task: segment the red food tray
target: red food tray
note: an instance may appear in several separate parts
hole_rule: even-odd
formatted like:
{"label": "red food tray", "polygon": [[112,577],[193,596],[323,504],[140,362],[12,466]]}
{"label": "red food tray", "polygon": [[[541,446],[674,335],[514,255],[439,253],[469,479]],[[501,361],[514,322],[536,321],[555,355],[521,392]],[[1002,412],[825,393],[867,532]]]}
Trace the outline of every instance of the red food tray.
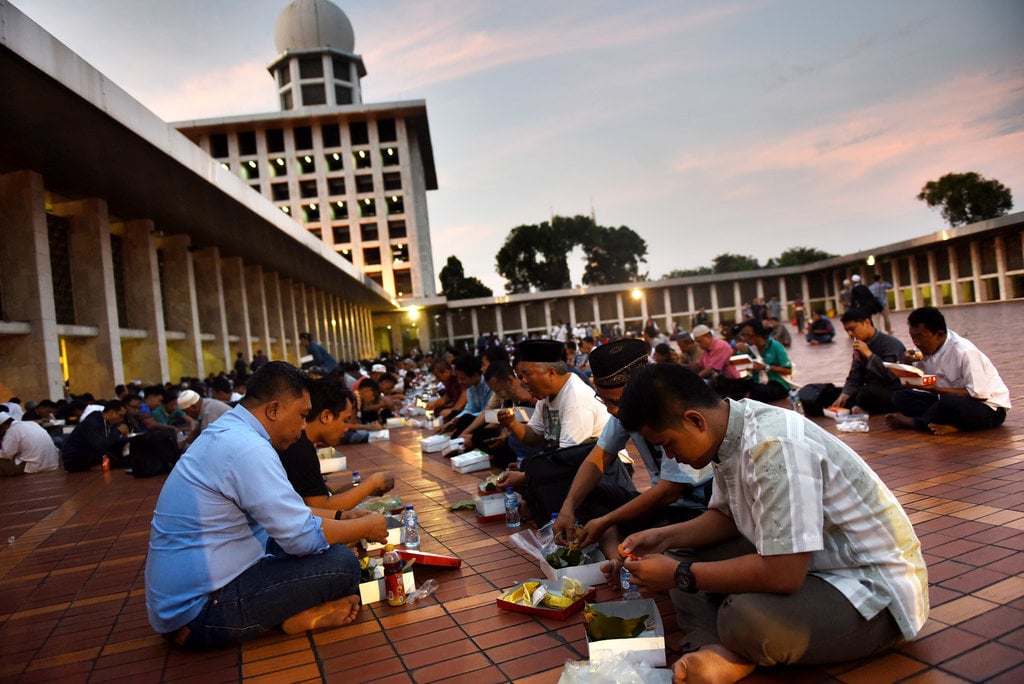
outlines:
{"label": "red food tray", "polygon": [[403,549],[395,549],[402,560],[415,560],[417,564],[428,566],[450,567],[455,568],[461,567],[462,561],[457,557],[411,550]]}
{"label": "red food tray", "polygon": [[483,516],[477,515],[478,522],[485,523],[501,522],[505,522],[506,518],[504,512],[499,514],[489,516]]}
{"label": "red food tray", "polygon": [[[555,609],[541,606],[535,607],[504,601],[499,596],[496,600],[496,604],[500,609],[532,615],[544,618],[563,620],[582,609],[585,603],[592,600],[596,594],[596,588],[589,587],[587,592],[581,597],[565,608]],[[526,581],[537,581],[550,587],[561,587],[561,581],[551,581],[532,579]],[[502,595],[506,595],[522,584],[516,586],[502,592]]]}

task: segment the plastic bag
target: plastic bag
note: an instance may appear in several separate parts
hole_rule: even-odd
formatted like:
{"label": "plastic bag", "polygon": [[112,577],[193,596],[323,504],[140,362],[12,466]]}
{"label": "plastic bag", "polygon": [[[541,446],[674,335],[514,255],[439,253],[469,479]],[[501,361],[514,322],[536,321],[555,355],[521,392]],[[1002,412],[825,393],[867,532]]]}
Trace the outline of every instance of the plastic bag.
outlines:
{"label": "plastic bag", "polygon": [[839,432],[869,432],[868,416],[865,414],[854,414],[850,414],[837,417],[836,422],[836,427]]}
{"label": "plastic bag", "polygon": [[596,661],[567,661],[557,684],[670,684],[672,680],[672,670],[651,668],[648,664],[630,661],[623,653]]}
{"label": "plastic bag", "polygon": [[439,586],[438,582],[431,578],[412,591],[406,594],[406,603],[409,604],[415,603],[418,599],[423,599],[431,595]]}

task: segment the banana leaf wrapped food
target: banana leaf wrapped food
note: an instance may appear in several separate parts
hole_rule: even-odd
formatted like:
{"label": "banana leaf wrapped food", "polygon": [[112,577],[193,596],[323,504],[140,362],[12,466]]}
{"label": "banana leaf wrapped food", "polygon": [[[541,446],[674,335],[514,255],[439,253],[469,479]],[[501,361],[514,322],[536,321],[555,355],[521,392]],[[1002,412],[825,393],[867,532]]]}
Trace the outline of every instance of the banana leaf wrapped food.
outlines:
{"label": "banana leaf wrapped food", "polygon": [[639,636],[646,628],[647,614],[638,617],[626,618],[604,614],[594,608],[592,604],[588,603],[584,606],[583,615],[584,626],[590,641],[599,641],[609,639],[633,638]]}

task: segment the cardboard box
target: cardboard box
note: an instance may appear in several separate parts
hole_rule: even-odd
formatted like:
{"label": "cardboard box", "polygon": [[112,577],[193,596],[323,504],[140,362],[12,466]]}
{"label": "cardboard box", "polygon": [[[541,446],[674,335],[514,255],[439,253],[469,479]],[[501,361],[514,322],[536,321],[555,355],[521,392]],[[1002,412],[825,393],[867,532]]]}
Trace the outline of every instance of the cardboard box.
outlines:
{"label": "cardboard box", "polygon": [[[496,604],[500,609],[533,615],[544,618],[563,620],[582,609],[585,603],[593,598],[596,594],[596,590],[592,587],[588,587],[584,595],[565,608],[558,609],[541,606],[534,607],[527,605],[523,605],[503,600],[502,597],[522,586],[524,582],[502,592],[496,600]],[[548,580],[530,579],[525,582],[541,582],[549,592],[558,593],[562,590],[562,583]]]}
{"label": "cardboard box", "polygon": [[662,667],[666,665],[665,639],[664,627],[656,604],[651,598],[639,600],[608,602],[593,604],[593,608],[605,614],[626,618],[638,617],[648,614],[647,625],[652,628],[646,630],[636,637],[620,639],[610,639],[593,642],[587,637],[589,656],[592,662],[613,657],[618,654],[624,654],[632,661],[645,663],[653,667]]}
{"label": "cardboard box", "polygon": [[368,434],[368,442],[389,441],[390,437],[388,428],[376,431],[370,431]]}
{"label": "cardboard box", "polygon": [[836,409],[828,408],[823,409],[823,414],[828,417],[838,420],[843,417],[850,415],[850,410],[845,408],[838,408]]}
{"label": "cardboard box", "polygon": [[412,550],[401,548],[397,548],[398,555],[403,560],[415,560],[418,565],[455,568],[461,567],[462,561],[458,557]]}
{"label": "cardboard box", "polygon": [[595,548],[588,554],[595,560],[588,564],[558,569],[553,568],[546,560],[541,559],[539,563],[541,571],[547,579],[560,581],[566,576],[575,578],[587,586],[596,586],[607,582],[599,567],[607,560],[599,549]]}
{"label": "cardboard box", "polygon": [[[362,604],[366,605],[371,603],[375,603],[386,599],[385,582],[383,579],[360,583],[359,588]],[[403,573],[403,583],[407,594],[415,589],[415,583],[413,570],[411,568]]]}
{"label": "cardboard box", "polygon": [[434,435],[422,438],[420,441],[422,451],[428,453],[439,452],[449,447],[450,442],[450,438],[444,435]]}
{"label": "cardboard box", "polygon": [[485,422],[495,424],[499,422],[498,419],[499,412],[511,410],[513,413],[517,422],[524,423],[528,423],[533,413],[533,407],[524,407],[514,407],[511,409],[490,409],[485,411]]}
{"label": "cardboard box", "polygon": [[347,459],[344,455],[335,457],[322,459],[319,460],[321,474],[325,474],[345,470],[347,467]]}
{"label": "cardboard box", "polygon": [[491,468],[488,454],[478,450],[474,450],[467,453],[452,457],[450,462],[453,470],[460,473],[469,473]]}
{"label": "cardboard box", "polygon": [[885,362],[883,365],[896,377],[903,383],[912,386],[930,387],[935,385],[937,380],[937,376],[924,374],[923,370],[915,366],[907,364]]}

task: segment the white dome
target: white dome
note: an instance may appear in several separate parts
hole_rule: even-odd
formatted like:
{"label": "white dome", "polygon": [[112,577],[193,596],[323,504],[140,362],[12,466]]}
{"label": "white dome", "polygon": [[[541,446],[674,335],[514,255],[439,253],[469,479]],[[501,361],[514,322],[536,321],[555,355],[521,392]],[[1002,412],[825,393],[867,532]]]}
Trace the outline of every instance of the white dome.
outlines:
{"label": "white dome", "polygon": [[354,53],[355,41],[353,28],[348,18],[343,11],[329,0],[293,0],[281,13],[275,23],[274,38],[276,48],[279,54],[292,50],[318,49],[327,47],[349,53]]}

